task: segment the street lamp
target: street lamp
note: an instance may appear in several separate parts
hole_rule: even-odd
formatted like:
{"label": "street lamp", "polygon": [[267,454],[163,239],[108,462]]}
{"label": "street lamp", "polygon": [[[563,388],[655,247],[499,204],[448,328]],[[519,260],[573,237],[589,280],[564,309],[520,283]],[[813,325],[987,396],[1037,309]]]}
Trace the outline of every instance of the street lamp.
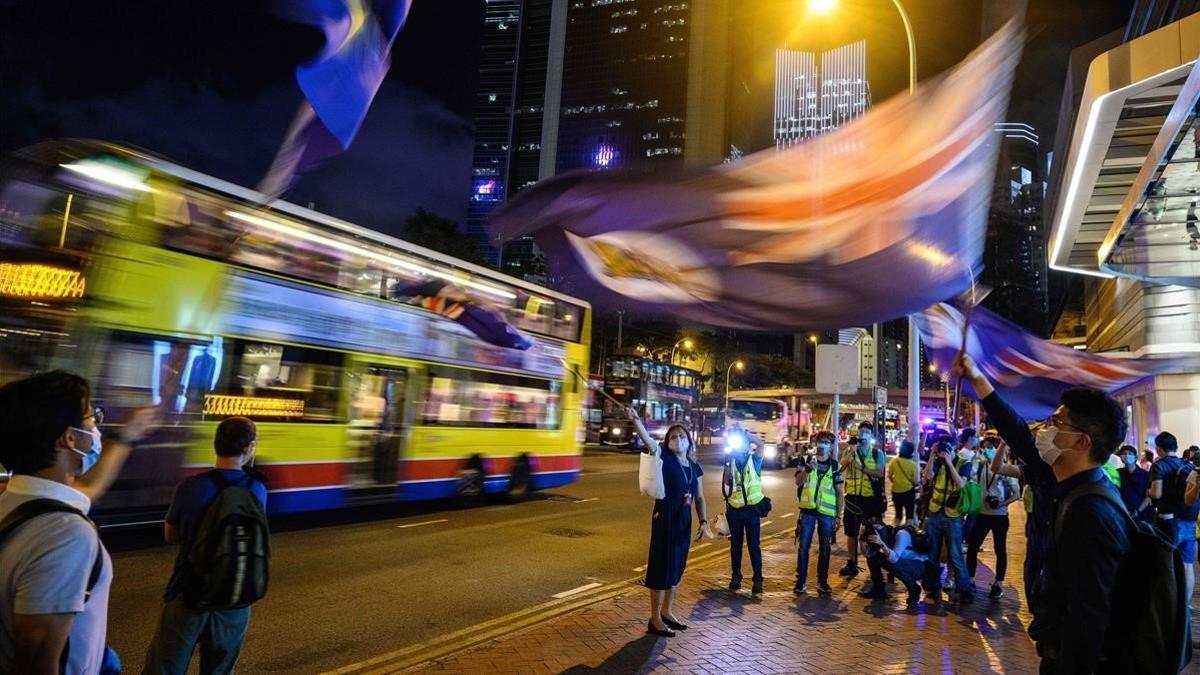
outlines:
{"label": "street lamp", "polygon": [[685,350],[691,350],[694,344],[691,339],[685,337],[675,343],[672,347],[670,357],[670,364],[675,366],[675,351],[681,344]]}
{"label": "street lamp", "polygon": [[818,340],[817,336],[815,334],[811,334],[808,338],[809,342],[813,344],[817,344]]}
{"label": "street lamp", "polygon": [[[920,409],[920,387],[919,368],[920,338],[914,314],[908,317],[909,343],[909,376],[908,405],[910,412]],[[917,69],[915,39],[911,21],[900,0],[891,0],[899,14],[905,30],[909,56],[909,94],[914,96],[917,80]],[[829,13],[836,5],[837,0],[809,0],[809,6],[812,11],[819,13]],[[915,444],[918,440],[919,426],[910,424],[909,439]]]}
{"label": "street lamp", "polygon": [[729,414],[728,411],[730,394],[729,396],[730,378],[732,369],[736,367],[739,372],[743,371],[745,366],[744,362],[740,360],[737,360],[731,363],[727,369],[725,381],[725,411],[726,425],[727,427]]}

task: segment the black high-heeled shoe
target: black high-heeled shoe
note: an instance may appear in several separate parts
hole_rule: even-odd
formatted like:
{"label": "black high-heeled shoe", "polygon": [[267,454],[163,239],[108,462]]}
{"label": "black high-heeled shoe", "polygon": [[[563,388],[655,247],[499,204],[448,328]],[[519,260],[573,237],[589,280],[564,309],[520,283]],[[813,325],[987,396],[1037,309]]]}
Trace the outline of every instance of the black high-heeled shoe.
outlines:
{"label": "black high-heeled shoe", "polygon": [[664,624],[668,626],[668,628],[678,631],[683,631],[688,629],[687,625],[670,619],[663,615],[660,615],[660,618]]}
{"label": "black high-heeled shoe", "polygon": [[652,620],[648,620],[647,631],[648,634],[653,634],[662,637],[675,637],[676,633],[669,629],[659,629],[654,626]]}

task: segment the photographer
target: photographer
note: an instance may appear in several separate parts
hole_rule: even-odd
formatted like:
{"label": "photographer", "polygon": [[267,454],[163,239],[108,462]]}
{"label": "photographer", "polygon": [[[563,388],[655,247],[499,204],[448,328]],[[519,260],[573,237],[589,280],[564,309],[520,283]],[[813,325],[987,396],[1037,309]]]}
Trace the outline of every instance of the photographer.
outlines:
{"label": "photographer", "polygon": [[883,583],[883,570],[887,571],[901,581],[907,590],[906,604],[910,607],[915,607],[919,601],[921,589],[917,582],[921,582],[926,588],[937,587],[939,570],[935,562],[930,562],[930,545],[927,537],[918,533],[914,527],[909,525],[899,527],[894,530],[884,525],[881,518],[872,518],[865,526],[867,532],[862,543],[862,549],[873,582],[871,591],[861,593],[865,598],[882,599],[887,597]]}
{"label": "photographer", "polygon": [[1016,479],[1002,473],[1006,452],[1006,448],[996,449],[997,441],[994,437],[986,437],[983,442],[983,456],[988,462],[980,466],[980,482],[984,491],[984,500],[969,536],[969,546],[967,556],[967,567],[972,586],[974,587],[979,551],[988,534],[992,533],[996,556],[995,578],[987,597],[998,600],[1003,594],[1001,585],[1005,578],[1007,565],[1007,552],[1006,543],[1009,524],[1007,505],[1021,498],[1020,486]]}
{"label": "photographer", "polygon": [[816,456],[808,456],[799,465],[795,474],[800,510],[795,536],[798,550],[797,571],[794,593],[800,595],[807,593],[807,585],[809,556],[814,530],[818,535],[818,563],[817,567],[818,593],[823,596],[833,594],[828,579],[833,533],[837,526],[844,496],[843,477],[840,467],[833,457],[835,438],[832,432],[823,431],[818,433],[815,440]]}
{"label": "photographer", "polygon": [[[938,442],[932,455],[932,460],[926,467],[925,479],[931,486],[926,531],[931,542],[934,560],[940,559],[941,546],[946,546],[955,578],[955,590],[960,604],[969,604],[975,598],[968,577],[961,543],[962,539],[963,519],[957,508],[962,489],[970,475],[972,464],[969,460],[955,457],[950,443],[944,440]],[[928,598],[933,601],[939,601],[941,596],[940,581],[925,588]]]}
{"label": "photographer", "polygon": [[752,594],[758,595],[763,592],[762,558],[760,545],[761,529],[760,519],[769,507],[762,488],[762,464],[763,460],[761,444],[753,436],[741,429],[735,428],[729,431],[727,443],[730,454],[725,464],[723,475],[723,493],[726,503],[726,517],[730,530],[730,545],[732,573],[729,589],[735,591],[741,589],[742,577],[741,570],[743,542],[748,546],[753,572]]}
{"label": "photographer", "polygon": [[854,577],[859,573],[858,560],[858,536],[861,525],[867,518],[881,517],[886,509],[886,500],[883,489],[886,466],[886,458],[882,450],[876,447],[871,422],[861,422],[858,436],[850,440],[850,450],[841,459],[842,470],[846,477],[846,494],[844,514],[844,531],[847,537],[848,561],[839,572],[840,576]]}

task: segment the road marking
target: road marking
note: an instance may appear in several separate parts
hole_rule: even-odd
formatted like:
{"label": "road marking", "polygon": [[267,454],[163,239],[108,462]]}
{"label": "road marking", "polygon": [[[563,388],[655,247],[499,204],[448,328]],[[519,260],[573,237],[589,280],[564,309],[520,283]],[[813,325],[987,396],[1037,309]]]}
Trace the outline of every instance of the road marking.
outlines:
{"label": "road marking", "polygon": [[576,500],[576,503],[583,503],[588,502],[597,501],[601,498],[596,497],[592,497],[594,498],[580,499]]}
{"label": "road marking", "polygon": [[696,550],[710,546],[711,546],[711,542],[703,542],[705,543],[700,543],[693,546],[691,550]]}
{"label": "road marking", "polygon": [[596,582],[594,582],[552,595],[552,597],[556,599],[561,599],[595,588],[602,586],[603,584]]}
{"label": "road marking", "polygon": [[397,526],[398,529],[403,529],[417,527],[439,523],[448,522],[448,519],[439,519],[437,520],[425,521],[421,522],[402,525]]}
{"label": "road marking", "polygon": [[644,572],[647,568],[646,564],[632,569],[634,570],[631,571],[638,572]]}
{"label": "road marking", "polygon": [[765,527],[768,525],[772,524],[773,521],[769,520],[761,522],[761,527]]}
{"label": "road marking", "polygon": [[784,514],[780,517],[782,518],[786,518],[790,517],[794,515],[794,512],[789,512],[791,513]]}

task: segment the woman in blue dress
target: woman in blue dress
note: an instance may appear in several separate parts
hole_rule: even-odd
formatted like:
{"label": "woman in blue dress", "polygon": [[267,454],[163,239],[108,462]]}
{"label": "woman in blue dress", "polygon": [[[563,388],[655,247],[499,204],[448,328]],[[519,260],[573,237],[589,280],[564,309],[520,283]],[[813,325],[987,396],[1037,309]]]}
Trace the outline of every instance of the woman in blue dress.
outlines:
{"label": "woman in blue dress", "polygon": [[661,455],[665,497],[655,501],[651,523],[651,535],[645,583],[650,590],[651,611],[646,632],[665,637],[673,637],[676,630],[686,630],[687,626],[674,617],[673,607],[678,585],[686,566],[689,549],[693,539],[691,509],[695,508],[700,523],[695,540],[714,536],[708,524],[706,506],[700,482],[701,466],[689,458],[689,452],[693,447],[691,436],[683,425],[673,425],[666,431],[665,442],[667,451],[663,452],[658,443],[645,429],[636,411],[630,409],[629,414],[648,453]]}

